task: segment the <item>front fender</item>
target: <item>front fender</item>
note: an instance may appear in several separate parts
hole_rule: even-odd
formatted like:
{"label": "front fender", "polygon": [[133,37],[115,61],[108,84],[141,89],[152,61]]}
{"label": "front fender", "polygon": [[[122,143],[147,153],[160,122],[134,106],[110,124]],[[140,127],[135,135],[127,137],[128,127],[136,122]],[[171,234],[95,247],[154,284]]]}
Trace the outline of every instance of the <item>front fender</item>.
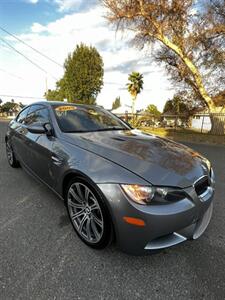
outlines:
{"label": "front fender", "polygon": [[56,189],[59,194],[63,195],[63,185],[65,177],[70,173],[75,175],[77,174],[85,176],[92,180],[95,184],[112,183],[136,184],[145,185],[149,183],[137,175],[117,164],[89,151],[68,143],[58,143],[53,145],[53,152],[62,159],[63,162],[61,166],[55,166],[53,171],[56,181]]}

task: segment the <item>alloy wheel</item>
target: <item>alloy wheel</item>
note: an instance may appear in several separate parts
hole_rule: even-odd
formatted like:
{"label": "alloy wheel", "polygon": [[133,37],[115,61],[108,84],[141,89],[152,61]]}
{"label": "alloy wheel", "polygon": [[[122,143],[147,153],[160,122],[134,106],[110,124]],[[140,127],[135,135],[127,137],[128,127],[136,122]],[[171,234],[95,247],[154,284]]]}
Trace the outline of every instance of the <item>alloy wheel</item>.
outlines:
{"label": "alloy wheel", "polygon": [[90,188],[83,183],[77,182],[71,185],[68,191],[67,200],[69,213],[72,221],[79,235],[83,238],[88,242],[92,244],[98,243],[102,237],[104,229],[104,225],[102,212],[97,200],[94,194],[90,189]]}

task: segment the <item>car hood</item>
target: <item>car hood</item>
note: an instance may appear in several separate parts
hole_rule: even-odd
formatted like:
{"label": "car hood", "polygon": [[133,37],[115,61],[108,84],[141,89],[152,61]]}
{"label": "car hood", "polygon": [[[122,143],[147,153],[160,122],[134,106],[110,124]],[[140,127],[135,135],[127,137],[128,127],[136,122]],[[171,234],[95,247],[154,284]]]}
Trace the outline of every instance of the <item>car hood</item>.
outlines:
{"label": "car hood", "polygon": [[167,139],[144,133],[138,130],[122,130],[120,131],[105,131],[84,133],[80,134],[76,133],[71,133],[65,134],[67,141],[94,153],[119,165],[129,170],[154,185],[185,187],[190,186],[198,179],[202,176],[208,174],[208,170],[206,160],[198,153],[183,145],[179,144]]}

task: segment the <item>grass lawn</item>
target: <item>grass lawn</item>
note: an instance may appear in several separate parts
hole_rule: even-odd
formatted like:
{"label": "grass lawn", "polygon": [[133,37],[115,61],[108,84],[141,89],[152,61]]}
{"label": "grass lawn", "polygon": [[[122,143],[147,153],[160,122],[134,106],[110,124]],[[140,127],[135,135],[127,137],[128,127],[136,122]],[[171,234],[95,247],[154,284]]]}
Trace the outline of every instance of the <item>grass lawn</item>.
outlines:
{"label": "grass lawn", "polygon": [[212,135],[205,133],[201,133],[203,134],[187,129],[179,129],[175,131],[174,129],[157,128],[141,127],[143,128],[139,128],[139,129],[148,133],[150,133],[164,137],[177,141],[184,141],[197,143],[216,144],[220,144],[225,145],[225,136],[217,135]]}

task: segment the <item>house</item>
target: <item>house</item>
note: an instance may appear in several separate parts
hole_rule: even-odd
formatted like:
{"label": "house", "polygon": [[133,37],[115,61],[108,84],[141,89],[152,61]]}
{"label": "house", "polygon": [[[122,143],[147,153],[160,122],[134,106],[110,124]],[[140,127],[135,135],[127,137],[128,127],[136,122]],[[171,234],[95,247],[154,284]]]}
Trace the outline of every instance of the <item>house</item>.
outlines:
{"label": "house", "polygon": [[10,113],[10,116],[14,117],[18,115],[18,114],[22,109],[24,106],[20,103],[15,103],[15,105],[9,113]]}
{"label": "house", "polygon": [[123,105],[115,109],[111,110],[112,113],[118,115],[123,115],[132,113],[132,111],[131,106]]}
{"label": "house", "polygon": [[211,127],[211,122],[209,114],[208,109],[201,109],[199,112],[192,116],[191,123],[191,128],[199,130],[203,132],[205,131],[206,132],[210,131]]}
{"label": "house", "polygon": [[186,114],[178,114],[180,115],[175,114],[172,112],[166,112],[161,115],[161,123],[163,126],[164,127],[177,127],[175,126],[183,127],[187,127],[188,125],[188,115]]}
{"label": "house", "polygon": [[24,107],[21,103],[7,102],[4,105],[3,103],[1,107],[2,109],[0,111],[0,117],[2,117],[15,118],[22,109]]}

